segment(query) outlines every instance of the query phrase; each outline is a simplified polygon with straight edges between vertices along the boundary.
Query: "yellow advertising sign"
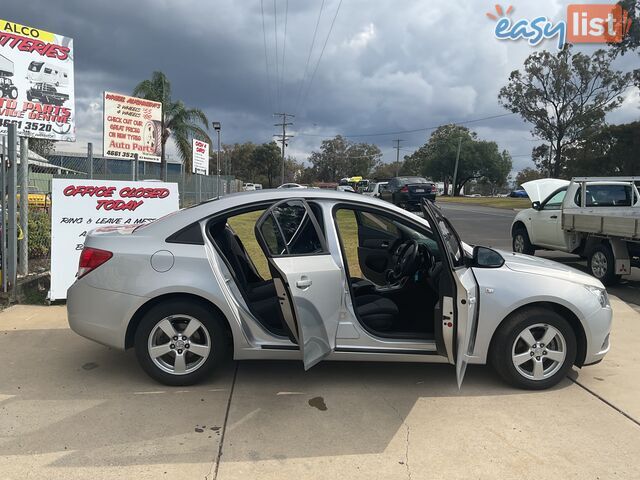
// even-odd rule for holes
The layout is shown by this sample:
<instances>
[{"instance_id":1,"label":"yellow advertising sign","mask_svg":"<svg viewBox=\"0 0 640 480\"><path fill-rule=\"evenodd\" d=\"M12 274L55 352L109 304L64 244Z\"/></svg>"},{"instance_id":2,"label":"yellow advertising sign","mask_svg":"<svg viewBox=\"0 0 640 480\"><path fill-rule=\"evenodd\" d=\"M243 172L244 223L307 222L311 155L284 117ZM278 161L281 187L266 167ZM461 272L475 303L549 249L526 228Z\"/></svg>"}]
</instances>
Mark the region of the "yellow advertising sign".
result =
<instances>
[{"instance_id":1,"label":"yellow advertising sign","mask_svg":"<svg viewBox=\"0 0 640 480\"><path fill-rule=\"evenodd\" d=\"M44 41L50 42L54 41L55 35L52 33L42 30L12 22L0 19L0 30L23 36L32 38Z\"/></svg>"}]
</instances>

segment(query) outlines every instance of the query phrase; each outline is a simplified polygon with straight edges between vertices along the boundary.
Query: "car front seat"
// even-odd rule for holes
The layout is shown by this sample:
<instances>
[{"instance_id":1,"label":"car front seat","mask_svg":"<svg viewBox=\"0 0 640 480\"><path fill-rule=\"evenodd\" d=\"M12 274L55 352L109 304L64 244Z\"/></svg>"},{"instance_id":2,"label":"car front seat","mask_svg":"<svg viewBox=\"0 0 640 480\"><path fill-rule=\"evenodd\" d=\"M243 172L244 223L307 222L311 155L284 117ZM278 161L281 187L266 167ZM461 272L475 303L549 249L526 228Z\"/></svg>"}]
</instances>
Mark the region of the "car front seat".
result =
<instances>
[{"instance_id":1,"label":"car front seat","mask_svg":"<svg viewBox=\"0 0 640 480\"><path fill-rule=\"evenodd\" d=\"M391 330L396 323L399 316L399 310L395 303L391 300L382 296L373 294L367 294L355 297L354 302L357 315L360 321L366 326L375 331L385 332Z\"/></svg>"}]
</instances>

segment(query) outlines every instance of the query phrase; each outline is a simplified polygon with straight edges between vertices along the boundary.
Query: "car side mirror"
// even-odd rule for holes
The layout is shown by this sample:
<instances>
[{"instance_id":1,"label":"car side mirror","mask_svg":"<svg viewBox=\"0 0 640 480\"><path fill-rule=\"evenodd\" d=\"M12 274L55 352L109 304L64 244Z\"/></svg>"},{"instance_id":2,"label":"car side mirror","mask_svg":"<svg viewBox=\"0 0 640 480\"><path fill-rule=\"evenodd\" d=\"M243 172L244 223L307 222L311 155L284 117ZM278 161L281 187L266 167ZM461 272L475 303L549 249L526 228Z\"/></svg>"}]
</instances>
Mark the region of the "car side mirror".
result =
<instances>
[{"instance_id":1,"label":"car side mirror","mask_svg":"<svg viewBox=\"0 0 640 480\"><path fill-rule=\"evenodd\" d=\"M541 203L538 201L534 201L531 206L532 206L533 209L537 210L541 210Z\"/></svg>"},{"instance_id":2,"label":"car side mirror","mask_svg":"<svg viewBox=\"0 0 640 480\"><path fill-rule=\"evenodd\" d=\"M505 262L504 258L496 251L490 248L482 246L475 246L473 250L472 266L482 268L498 268L502 266Z\"/></svg>"}]
</instances>

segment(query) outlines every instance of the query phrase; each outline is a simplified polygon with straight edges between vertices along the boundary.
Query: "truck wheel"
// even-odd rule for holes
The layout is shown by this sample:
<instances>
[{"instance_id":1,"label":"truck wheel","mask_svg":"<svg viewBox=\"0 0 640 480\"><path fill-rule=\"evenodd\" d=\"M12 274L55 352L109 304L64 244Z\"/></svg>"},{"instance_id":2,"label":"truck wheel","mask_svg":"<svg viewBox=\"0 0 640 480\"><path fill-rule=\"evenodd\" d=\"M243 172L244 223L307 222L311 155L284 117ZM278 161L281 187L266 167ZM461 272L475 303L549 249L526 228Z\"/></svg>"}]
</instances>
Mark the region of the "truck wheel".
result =
<instances>
[{"instance_id":1,"label":"truck wheel","mask_svg":"<svg viewBox=\"0 0 640 480\"><path fill-rule=\"evenodd\" d=\"M16 99L18 95L18 92L16 88L14 87L9 90L9 97L12 99Z\"/></svg>"},{"instance_id":2,"label":"truck wheel","mask_svg":"<svg viewBox=\"0 0 640 480\"><path fill-rule=\"evenodd\" d=\"M512 235L512 247L514 252L529 255L535 255L535 248L531 243L526 228L520 227L515 229Z\"/></svg>"},{"instance_id":3,"label":"truck wheel","mask_svg":"<svg viewBox=\"0 0 640 480\"><path fill-rule=\"evenodd\" d=\"M608 243L601 243L592 249L588 257L588 265L589 273L601 281L606 286L615 284L620 280L621 276L615 274L615 260L612 249Z\"/></svg>"}]
</instances>

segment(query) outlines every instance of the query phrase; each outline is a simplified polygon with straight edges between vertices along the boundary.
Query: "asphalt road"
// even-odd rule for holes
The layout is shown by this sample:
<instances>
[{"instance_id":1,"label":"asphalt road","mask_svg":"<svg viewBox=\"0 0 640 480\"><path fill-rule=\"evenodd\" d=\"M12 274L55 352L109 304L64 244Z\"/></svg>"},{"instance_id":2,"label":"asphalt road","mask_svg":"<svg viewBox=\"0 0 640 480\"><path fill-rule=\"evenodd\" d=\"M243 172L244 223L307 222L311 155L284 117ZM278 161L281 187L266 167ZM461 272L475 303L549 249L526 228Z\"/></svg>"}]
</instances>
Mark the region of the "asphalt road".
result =
<instances>
[{"instance_id":1,"label":"asphalt road","mask_svg":"<svg viewBox=\"0 0 640 480\"><path fill-rule=\"evenodd\" d=\"M510 227L517 212L510 210L476 206L444 204L440 203L439 206L454 226L463 240L471 244L479 244L499 249L511 250ZM624 277L619 285L608 288L609 293L617 296L639 312L640 310L640 269L635 268L630 276ZM586 261L575 255L552 251L537 251L536 255L566 264L586 272Z\"/></svg>"}]
</instances>

